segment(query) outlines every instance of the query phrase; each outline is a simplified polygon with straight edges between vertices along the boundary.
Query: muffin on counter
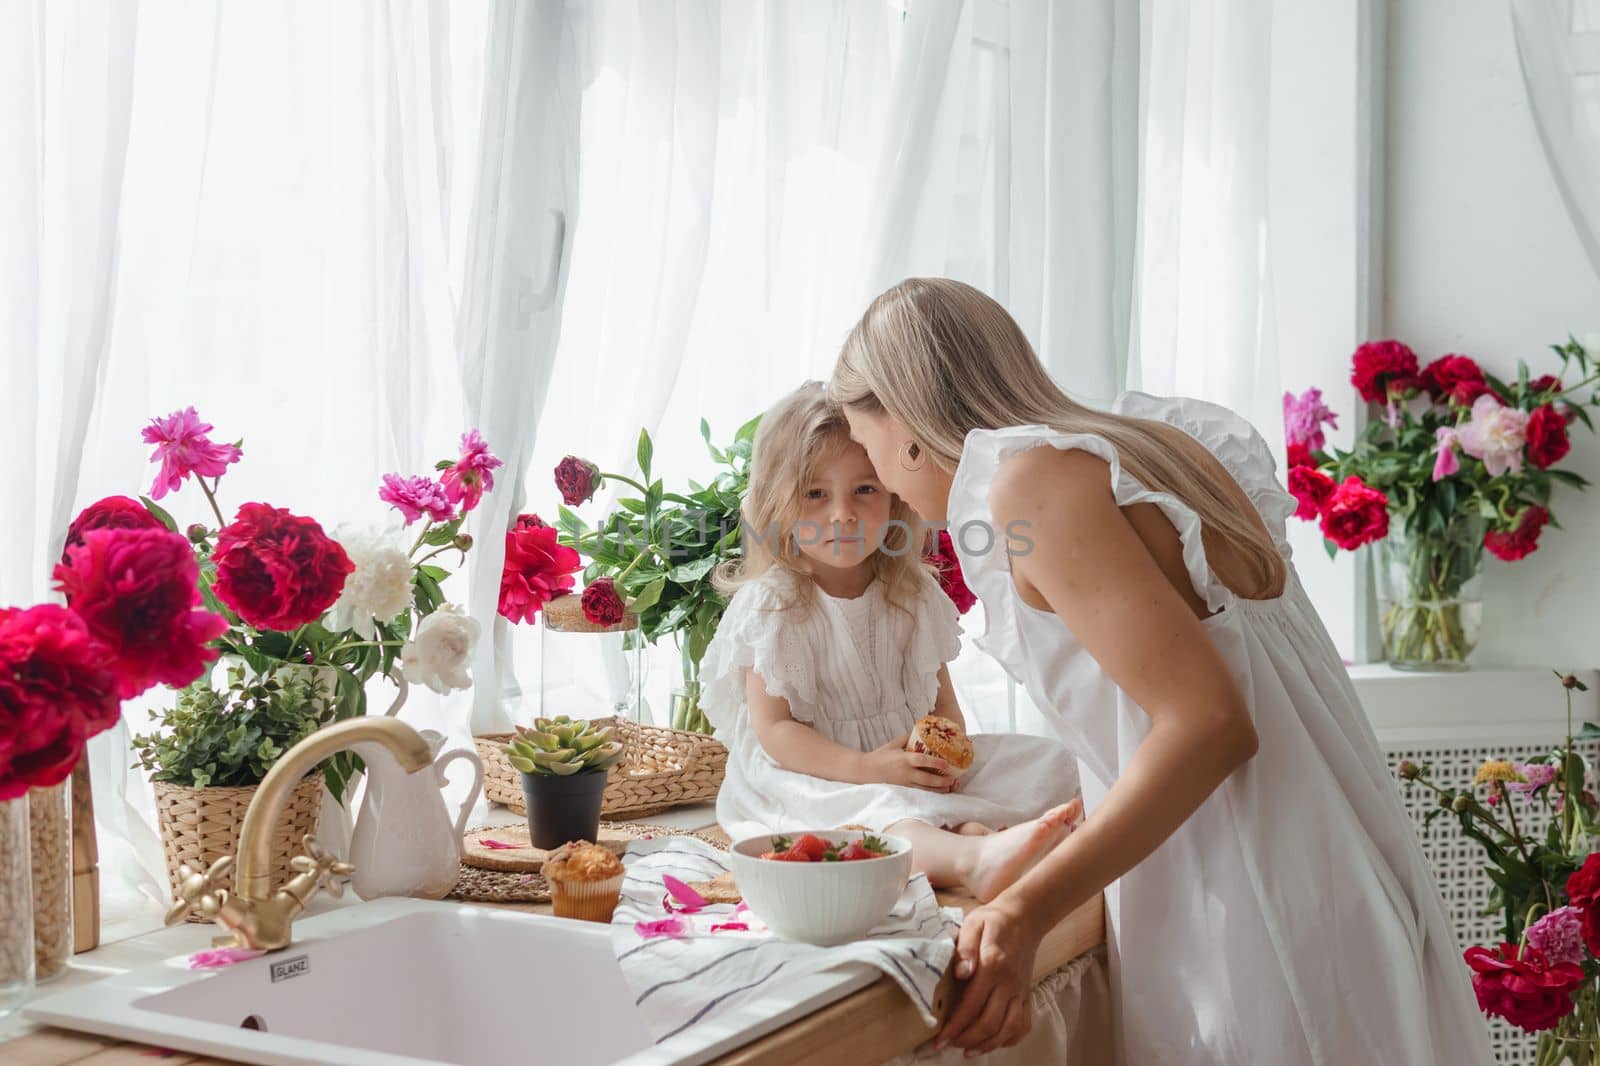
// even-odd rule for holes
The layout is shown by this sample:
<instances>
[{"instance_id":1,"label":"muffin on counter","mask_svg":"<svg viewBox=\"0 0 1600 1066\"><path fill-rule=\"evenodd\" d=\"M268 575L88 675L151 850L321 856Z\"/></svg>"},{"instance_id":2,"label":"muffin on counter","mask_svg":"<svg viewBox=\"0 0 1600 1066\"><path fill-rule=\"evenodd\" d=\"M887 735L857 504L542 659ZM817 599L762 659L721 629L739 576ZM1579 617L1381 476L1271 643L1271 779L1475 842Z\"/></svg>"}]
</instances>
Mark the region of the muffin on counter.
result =
<instances>
[{"instance_id":1,"label":"muffin on counter","mask_svg":"<svg viewBox=\"0 0 1600 1066\"><path fill-rule=\"evenodd\" d=\"M619 898L624 876L624 865L610 850L588 841L576 841L564 845L552 852L543 865L542 872L550 887L554 916L609 923Z\"/></svg>"}]
</instances>

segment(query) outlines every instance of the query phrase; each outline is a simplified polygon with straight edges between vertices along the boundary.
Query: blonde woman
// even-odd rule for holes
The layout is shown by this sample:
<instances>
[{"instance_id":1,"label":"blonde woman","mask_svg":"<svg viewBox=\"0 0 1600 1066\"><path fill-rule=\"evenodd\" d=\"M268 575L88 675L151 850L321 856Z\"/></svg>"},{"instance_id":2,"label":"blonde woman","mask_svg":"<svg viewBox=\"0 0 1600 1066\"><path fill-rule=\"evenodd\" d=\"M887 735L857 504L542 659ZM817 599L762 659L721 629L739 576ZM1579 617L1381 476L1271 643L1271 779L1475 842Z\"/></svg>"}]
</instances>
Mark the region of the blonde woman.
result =
<instances>
[{"instance_id":1,"label":"blonde woman","mask_svg":"<svg viewBox=\"0 0 1600 1066\"><path fill-rule=\"evenodd\" d=\"M913 842L913 863L936 887L964 887L981 900L994 897L1067 833L1079 810L1074 760L1059 742L1016 736L974 736L974 765L959 777L939 757L904 750L915 721L933 711L960 724L962 716L944 664L960 651L956 611L915 549L924 539L908 508L886 491L819 383L810 383L786 397L764 416L754 444L749 490L743 505L742 561L716 578L732 596L703 662L704 707L731 751L717 819L733 837L854 824L899 835Z\"/></svg>"},{"instance_id":2,"label":"blonde woman","mask_svg":"<svg viewBox=\"0 0 1600 1066\"><path fill-rule=\"evenodd\" d=\"M1040 937L1068 912L1107 889L1121 1060L1141 1064L1488 1064L1487 1038L1444 906L1337 652L1291 568L1283 527L1295 504L1279 486L1269 448L1244 420L1213 404L1128 393L1107 413L1076 404L1049 378L1017 324L997 303L972 287L945 279L910 279L877 297L845 342L830 388L885 486L930 521L948 522L968 583L984 603L988 631L979 644L1023 682L1085 767L1086 822L1007 890L968 917L958 940L960 1000L935 1042L981 1052L1013 1043L1030 1027L1028 981Z\"/></svg>"}]
</instances>

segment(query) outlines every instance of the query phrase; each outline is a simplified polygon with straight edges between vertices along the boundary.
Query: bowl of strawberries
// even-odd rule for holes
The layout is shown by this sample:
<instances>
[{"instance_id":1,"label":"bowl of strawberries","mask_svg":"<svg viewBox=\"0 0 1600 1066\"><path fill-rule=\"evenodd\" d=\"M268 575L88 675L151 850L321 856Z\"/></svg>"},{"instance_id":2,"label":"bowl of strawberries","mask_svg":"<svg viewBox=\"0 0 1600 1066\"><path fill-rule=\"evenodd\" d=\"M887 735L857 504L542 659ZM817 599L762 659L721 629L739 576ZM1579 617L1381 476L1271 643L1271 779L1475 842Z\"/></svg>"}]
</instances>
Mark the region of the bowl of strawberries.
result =
<instances>
[{"instance_id":1,"label":"bowl of strawberries","mask_svg":"<svg viewBox=\"0 0 1600 1066\"><path fill-rule=\"evenodd\" d=\"M730 858L736 882L747 906L781 938L831 947L861 938L882 921L894 907L911 873L911 845L902 838L853 830L820 830L743 838L731 846Z\"/></svg>"}]
</instances>

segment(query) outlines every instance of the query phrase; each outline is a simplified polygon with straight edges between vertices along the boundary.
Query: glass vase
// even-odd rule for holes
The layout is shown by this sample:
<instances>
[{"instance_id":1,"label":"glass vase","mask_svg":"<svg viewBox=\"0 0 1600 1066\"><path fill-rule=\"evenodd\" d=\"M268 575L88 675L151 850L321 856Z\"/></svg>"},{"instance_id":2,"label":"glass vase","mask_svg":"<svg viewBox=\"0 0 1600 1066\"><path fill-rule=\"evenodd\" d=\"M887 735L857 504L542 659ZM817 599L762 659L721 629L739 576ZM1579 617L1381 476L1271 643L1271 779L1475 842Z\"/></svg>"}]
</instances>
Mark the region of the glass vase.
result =
<instances>
[{"instance_id":1,"label":"glass vase","mask_svg":"<svg viewBox=\"0 0 1600 1066\"><path fill-rule=\"evenodd\" d=\"M35 980L42 983L63 973L73 953L71 778L54 786L30 789L28 795L33 922L35 950Z\"/></svg>"},{"instance_id":2,"label":"glass vase","mask_svg":"<svg viewBox=\"0 0 1600 1066\"><path fill-rule=\"evenodd\" d=\"M10 1014L26 1000L34 985L35 938L31 902L32 870L30 860L29 806L27 795L0 802L0 1019Z\"/></svg>"},{"instance_id":3,"label":"glass vase","mask_svg":"<svg viewBox=\"0 0 1600 1066\"><path fill-rule=\"evenodd\" d=\"M1595 979L1589 978L1574 996L1574 1009L1558 1023L1554 1029L1544 1031L1539 1036L1533 1066L1600 1066L1600 996L1597 996Z\"/></svg>"},{"instance_id":4,"label":"glass vase","mask_svg":"<svg viewBox=\"0 0 1600 1066\"><path fill-rule=\"evenodd\" d=\"M1484 527L1480 514L1462 512L1440 528L1416 531L1397 516L1387 536L1378 545L1378 591L1381 632L1386 660L1396 668L1408 670L1458 671L1467 669L1467 662L1478 641L1482 617L1481 585Z\"/></svg>"},{"instance_id":5,"label":"glass vase","mask_svg":"<svg viewBox=\"0 0 1600 1066\"><path fill-rule=\"evenodd\" d=\"M585 624L581 618L568 619L555 612L548 612L540 629L540 693L537 713L544 718L565 714L575 718L590 719L609 715L636 721L649 721L648 709L643 693L646 671L643 640L636 626L603 629Z\"/></svg>"}]
</instances>

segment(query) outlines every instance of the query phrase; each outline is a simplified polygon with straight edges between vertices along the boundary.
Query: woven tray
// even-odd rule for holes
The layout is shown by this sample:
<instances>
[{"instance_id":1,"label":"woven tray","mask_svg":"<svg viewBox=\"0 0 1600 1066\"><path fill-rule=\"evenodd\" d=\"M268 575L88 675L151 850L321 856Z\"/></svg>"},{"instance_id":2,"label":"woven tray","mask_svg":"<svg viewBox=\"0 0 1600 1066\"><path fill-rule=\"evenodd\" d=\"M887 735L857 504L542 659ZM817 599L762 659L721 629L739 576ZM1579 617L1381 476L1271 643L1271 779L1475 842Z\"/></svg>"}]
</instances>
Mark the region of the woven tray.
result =
<instances>
[{"instance_id":1,"label":"woven tray","mask_svg":"<svg viewBox=\"0 0 1600 1066\"><path fill-rule=\"evenodd\" d=\"M466 901L506 903L546 903L550 901L549 887L540 873L481 869L462 863L460 878L448 898ZM615 833L633 839L643 839L655 836L691 836L724 851L728 846L728 838L718 829L691 831L644 824L603 822L600 834Z\"/></svg>"},{"instance_id":2,"label":"woven tray","mask_svg":"<svg viewBox=\"0 0 1600 1066\"><path fill-rule=\"evenodd\" d=\"M464 835L462 845L462 864L480 869L524 873L539 871L550 851L532 846L528 826L524 823L519 825L507 825L470 831ZM622 831L612 823L603 823L599 830L597 843L620 856L625 850L628 842L639 837L631 823L622 823L628 831Z\"/></svg>"},{"instance_id":3,"label":"woven tray","mask_svg":"<svg viewBox=\"0 0 1600 1066\"><path fill-rule=\"evenodd\" d=\"M617 736L627 748L623 761L613 768L604 795L602 813L610 818L641 817L677 806L714 801L724 776L729 751L720 741L706 735L613 718L596 719L597 725L615 725ZM484 765L484 795L520 814L527 814L519 776L501 750L511 734L491 734L473 738Z\"/></svg>"}]
</instances>

